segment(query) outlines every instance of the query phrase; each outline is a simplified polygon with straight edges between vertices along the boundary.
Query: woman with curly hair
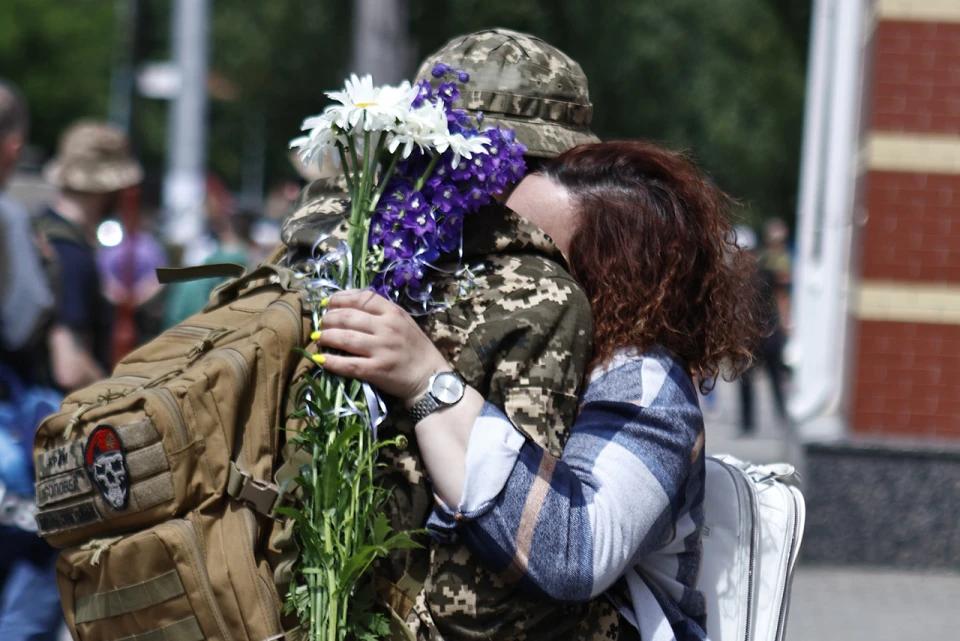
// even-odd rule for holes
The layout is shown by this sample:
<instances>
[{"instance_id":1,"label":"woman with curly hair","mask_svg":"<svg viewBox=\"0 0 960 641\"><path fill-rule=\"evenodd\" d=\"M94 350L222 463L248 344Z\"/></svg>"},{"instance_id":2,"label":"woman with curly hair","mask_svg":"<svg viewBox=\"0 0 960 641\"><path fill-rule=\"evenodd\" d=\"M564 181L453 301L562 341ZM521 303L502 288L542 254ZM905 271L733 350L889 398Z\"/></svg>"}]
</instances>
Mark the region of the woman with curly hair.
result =
<instances>
[{"instance_id":1,"label":"woman with curly hair","mask_svg":"<svg viewBox=\"0 0 960 641\"><path fill-rule=\"evenodd\" d=\"M738 374L751 362L750 348L761 331L754 313L750 259L736 247L727 215L729 200L684 156L638 140L581 145L549 161L517 186L506 205L538 225L555 241L591 302L594 322L592 363L576 421L559 460L515 428L503 411L448 373L452 368L403 310L370 292L345 292L332 297L319 344L342 353L327 355L326 367L330 372L366 379L413 410L418 445L438 499L427 526L437 538L460 536L486 564L559 601L581 601L605 594L644 639L706 639L705 604L695 585L700 563L704 489L704 427L696 391L722 373Z\"/></svg>"}]
</instances>

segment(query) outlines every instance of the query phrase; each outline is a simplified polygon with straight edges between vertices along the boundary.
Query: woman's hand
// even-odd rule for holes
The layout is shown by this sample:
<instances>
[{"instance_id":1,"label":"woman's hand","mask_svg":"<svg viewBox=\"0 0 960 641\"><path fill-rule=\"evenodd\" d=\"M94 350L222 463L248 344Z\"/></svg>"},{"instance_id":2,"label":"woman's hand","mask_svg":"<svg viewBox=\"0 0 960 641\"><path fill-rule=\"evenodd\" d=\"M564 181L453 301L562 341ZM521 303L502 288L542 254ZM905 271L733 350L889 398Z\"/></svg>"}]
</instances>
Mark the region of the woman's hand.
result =
<instances>
[{"instance_id":1,"label":"woman's hand","mask_svg":"<svg viewBox=\"0 0 960 641\"><path fill-rule=\"evenodd\" d=\"M393 303L373 292L365 290L351 290L333 294L323 318L317 343L326 350L336 349L346 353L345 355L325 353L324 369L338 375L368 381L383 392L399 399L409 406L426 391L429 377L437 371L452 369L430 340L421 330L409 314Z\"/></svg>"}]
</instances>

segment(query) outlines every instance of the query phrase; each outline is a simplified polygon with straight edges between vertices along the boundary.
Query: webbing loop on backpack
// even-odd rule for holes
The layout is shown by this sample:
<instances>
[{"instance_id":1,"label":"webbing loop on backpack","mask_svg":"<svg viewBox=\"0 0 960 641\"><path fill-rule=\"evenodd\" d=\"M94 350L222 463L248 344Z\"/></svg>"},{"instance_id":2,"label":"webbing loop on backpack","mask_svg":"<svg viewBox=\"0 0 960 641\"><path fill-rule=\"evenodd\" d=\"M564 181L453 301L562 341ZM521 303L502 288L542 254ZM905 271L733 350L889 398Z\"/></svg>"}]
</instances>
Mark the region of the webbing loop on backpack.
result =
<instances>
[{"instance_id":1,"label":"webbing loop on backpack","mask_svg":"<svg viewBox=\"0 0 960 641\"><path fill-rule=\"evenodd\" d=\"M195 616L190 616L163 627L121 638L117 641L202 641L205 637L198 621Z\"/></svg>"},{"instance_id":2,"label":"webbing loop on backpack","mask_svg":"<svg viewBox=\"0 0 960 641\"><path fill-rule=\"evenodd\" d=\"M231 461L226 491L228 496L252 509L261 515L271 518L275 518L275 511L282 499L282 494L278 486L254 478L248 473L239 469L235 463Z\"/></svg>"},{"instance_id":3,"label":"webbing loop on backpack","mask_svg":"<svg viewBox=\"0 0 960 641\"><path fill-rule=\"evenodd\" d=\"M181 595L185 593L184 587L176 570L171 571L144 582L79 598L75 604L76 623L86 623L144 609Z\"/></svg>"}]
</instances>

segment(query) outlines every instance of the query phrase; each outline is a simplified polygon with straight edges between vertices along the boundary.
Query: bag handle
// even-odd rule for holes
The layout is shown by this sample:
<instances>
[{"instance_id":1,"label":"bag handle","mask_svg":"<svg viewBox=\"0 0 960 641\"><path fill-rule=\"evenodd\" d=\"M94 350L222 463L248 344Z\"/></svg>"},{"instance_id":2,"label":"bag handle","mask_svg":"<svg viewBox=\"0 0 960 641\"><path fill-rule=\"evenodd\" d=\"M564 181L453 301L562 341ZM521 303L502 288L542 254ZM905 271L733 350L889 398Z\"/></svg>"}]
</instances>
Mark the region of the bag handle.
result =
<instances>
[{"instance_id":1,"label":"bag handle","mask_svg":"<svg viewBox=\"0 0 960 641\"><path fill-rule=\"evenodd\" d=\"M156 268L156 275L160 284L167 284L216 277L226 277L235 278L240 276L246 271L242 265L231 263L215 263L175 268Z\"/></svg>"}]
</instances>

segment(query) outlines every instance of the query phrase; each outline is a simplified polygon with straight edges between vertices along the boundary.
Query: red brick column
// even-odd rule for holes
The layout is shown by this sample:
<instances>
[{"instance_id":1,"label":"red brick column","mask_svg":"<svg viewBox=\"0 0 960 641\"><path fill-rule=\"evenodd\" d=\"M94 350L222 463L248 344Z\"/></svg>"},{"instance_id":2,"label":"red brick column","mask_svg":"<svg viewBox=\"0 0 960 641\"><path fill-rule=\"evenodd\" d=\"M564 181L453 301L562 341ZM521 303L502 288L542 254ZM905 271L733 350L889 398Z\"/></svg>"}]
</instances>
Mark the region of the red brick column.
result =
<instances>
[{"instance_id":1,"label":"red brick column","mask_svg":"<svg viewBox=\"0 0 960 641\"><path fill-rule=\"evenodd\" d=\"M869 436L898 436L960 440L960 0L948 3L941 0L877 0L877 19L870 50L872 74L864 99L865 135L863 149L864 187L859 200L867 218L860 237L860 270L853 304L854 336L850 418L853 434Z\"/></svg>"}]
</instances>

